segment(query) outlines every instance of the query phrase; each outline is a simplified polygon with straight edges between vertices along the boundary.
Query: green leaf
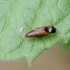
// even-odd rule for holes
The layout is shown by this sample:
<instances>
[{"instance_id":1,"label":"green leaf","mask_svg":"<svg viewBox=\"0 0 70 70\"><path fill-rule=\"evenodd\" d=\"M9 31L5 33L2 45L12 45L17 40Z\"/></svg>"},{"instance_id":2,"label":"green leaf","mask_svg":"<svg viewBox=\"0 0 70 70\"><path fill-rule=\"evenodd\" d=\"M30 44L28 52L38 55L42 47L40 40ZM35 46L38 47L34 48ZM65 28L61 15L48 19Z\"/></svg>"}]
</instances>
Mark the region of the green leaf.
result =
<instances>
[{"instance_id":1,"label":"green leaf","mask_svg":"<svg viewBox=\"0 0 70 70\"><path fill-rule=\"evenodd\" d=\"M67 52L70 52L70 39L69 41L63 44L61 44L62 48Z\"/></svg>"},{"instance_id":2,"label":"green leaf","mask_svg":"<svg viewBox=\"0 0 70 70\"><path fill-rule=\"evenodd\" d=\"M70 38L70 0L5 0L3 1L4 0L0 1L0 60L19 60L24 58L25 56L30 64L42 53L46 50L49 50L55 45L59 42L63 40L68 41ZM49 35L51 34L42 37L34 38L25 38L25 34L29 31L35 28L37 28L43 26L47 26L54 25L52 26L56 27L57 32L56 33L54 36ZM52 23L49 22L51 21Z\"/></svg>"}]
</instances>

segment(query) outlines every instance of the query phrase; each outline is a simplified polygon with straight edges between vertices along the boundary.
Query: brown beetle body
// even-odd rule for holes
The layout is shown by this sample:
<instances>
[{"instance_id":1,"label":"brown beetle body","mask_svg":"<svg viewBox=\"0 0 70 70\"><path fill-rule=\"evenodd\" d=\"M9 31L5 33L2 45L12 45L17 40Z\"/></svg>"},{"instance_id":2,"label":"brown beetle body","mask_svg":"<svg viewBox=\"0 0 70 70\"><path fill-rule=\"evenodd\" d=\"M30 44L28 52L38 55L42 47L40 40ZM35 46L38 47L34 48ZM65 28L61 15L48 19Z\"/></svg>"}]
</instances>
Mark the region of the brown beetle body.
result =
<instances>
[{"instance_id":1,"label":"brown beetle body","mask_svg":"<svg viewBox=\"0 0 70 70\"><path fill-rule=\"evenodd\" d=\"M33 37L37 37L46 35L50 33L55 33L56 31L55 27L51 26L42 26L44 27L40 27L35 29L28 32L25 36L30 38Z\"/></svg>"}]
</instances>

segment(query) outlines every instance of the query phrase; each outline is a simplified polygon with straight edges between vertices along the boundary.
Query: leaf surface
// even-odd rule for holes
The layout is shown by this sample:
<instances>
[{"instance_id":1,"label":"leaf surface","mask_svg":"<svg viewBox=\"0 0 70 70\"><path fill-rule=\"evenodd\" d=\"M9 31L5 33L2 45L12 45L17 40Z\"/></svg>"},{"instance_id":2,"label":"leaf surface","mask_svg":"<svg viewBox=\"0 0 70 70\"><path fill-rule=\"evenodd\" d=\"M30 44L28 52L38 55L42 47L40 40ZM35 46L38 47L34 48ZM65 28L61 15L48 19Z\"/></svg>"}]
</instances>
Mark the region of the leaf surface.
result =
<instances>
[{"instance_id":1,"label":"leaf surface","mask_svg":"<svg viewBox=\"0 0 70 70\"><path fill-rule=\"evenodd\" d=\"M24 58L25 56L30 64L42 53L46 50L49 50L55 45L59 42L64 40L67 41L70 39L70 0L5 0L3 1L4 0L0 1L0 60L19 60ZM29 31L36 28L44 26L49 26L52 25L55 27L56 27L57 32L56 33L54 36L49 35L51 34L42 37L34 38L25 38L25 34Z\"/></svg>"}]
</instances>

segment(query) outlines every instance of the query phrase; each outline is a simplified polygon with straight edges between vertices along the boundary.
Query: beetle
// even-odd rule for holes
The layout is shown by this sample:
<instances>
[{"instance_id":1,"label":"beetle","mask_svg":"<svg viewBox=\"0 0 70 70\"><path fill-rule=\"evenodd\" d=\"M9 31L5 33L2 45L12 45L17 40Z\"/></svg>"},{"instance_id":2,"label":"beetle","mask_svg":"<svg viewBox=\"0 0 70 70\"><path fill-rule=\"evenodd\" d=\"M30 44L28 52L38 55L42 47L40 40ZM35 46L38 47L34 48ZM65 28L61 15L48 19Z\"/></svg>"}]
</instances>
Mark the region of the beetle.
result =
<instances>
[{"instance_id":1,"label":"beetle","mask_svg":"<svg viewBox=\"0 0 70 70\"><path fill-rule=\"evenodd\" d=\"M28 32L25 36L29 38L34 37L38 37L46 35L53 33L57 32L56 31L56 28L53 26L42 26L44 27L40 27L35 29Z\"/></svg>"}]
</instances>

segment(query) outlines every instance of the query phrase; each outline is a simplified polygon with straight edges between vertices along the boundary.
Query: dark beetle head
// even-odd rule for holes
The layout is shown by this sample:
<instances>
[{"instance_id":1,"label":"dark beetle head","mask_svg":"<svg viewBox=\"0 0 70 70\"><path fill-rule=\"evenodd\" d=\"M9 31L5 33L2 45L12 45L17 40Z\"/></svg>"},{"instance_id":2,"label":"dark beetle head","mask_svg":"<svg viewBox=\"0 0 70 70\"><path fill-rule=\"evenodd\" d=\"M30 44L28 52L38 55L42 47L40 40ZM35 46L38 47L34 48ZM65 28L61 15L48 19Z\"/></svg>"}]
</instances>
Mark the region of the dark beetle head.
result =
<instances>
[{"instance_id":1,"label":"dark beetle head","mask_svg":"<svg viewBox=\"0 0 70 70\"><path fill-rule=\"evenodd\" d=\"M48 26L46 29L47 32L48 30L48 33L55 33L56 32L56 28L53 26Z\"/></svg>"}]
</instances>

